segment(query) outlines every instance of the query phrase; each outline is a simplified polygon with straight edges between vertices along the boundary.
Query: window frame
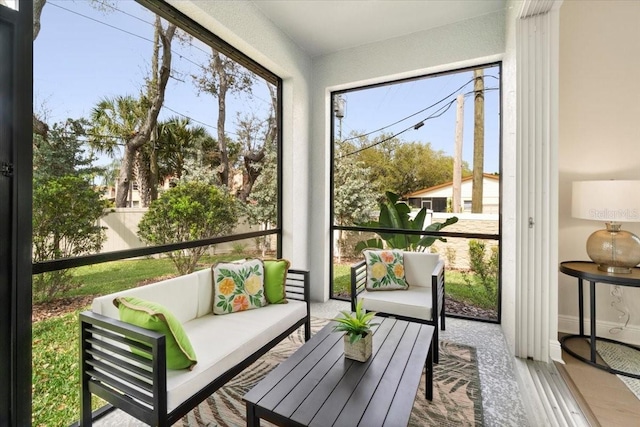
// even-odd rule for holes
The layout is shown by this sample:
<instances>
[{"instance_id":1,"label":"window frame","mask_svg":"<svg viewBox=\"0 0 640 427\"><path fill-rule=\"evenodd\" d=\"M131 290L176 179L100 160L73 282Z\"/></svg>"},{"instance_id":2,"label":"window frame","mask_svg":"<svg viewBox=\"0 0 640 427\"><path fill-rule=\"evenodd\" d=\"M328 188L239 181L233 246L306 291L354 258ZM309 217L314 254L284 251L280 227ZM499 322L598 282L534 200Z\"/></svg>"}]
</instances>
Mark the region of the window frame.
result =
<instances>
[{"instance_id":1,"label":"window frame","mask_svg":"<svg viewBox=\"0 0 640 427\"><path fill-rule=\"evenodd\" d=\"M498 234L476 233L463 233L443 231L427 233L431 236L442 237L476 239L497 241L499 253L498 279L497 290L497 320L472 318L467 316L452 314L447 314L448 317L454 317L489 323L501 324L502 280L502 228L503 190L502 171L503 135L502 120L499 120L498 133L499 131L498 142L499 197ZM332 242L336 231L359 231L379 233L379 232L412 235L426 235L421 231L377 228L354 226L340 226L335 224L334 205L334 198L335 188L334 183L335 161L336 117L331 109L327 112L330 116L330 164L329 179L330 183L329 224L329 235ZM499 107L498 111L499 117L503 117L503 64L501 60L496 62L483 63L468 67L454 69L436 73L424 74L412 77L399 79L368 85L354 87L347 89L337 90L330 93L330 105L334 106L334 99L343 94L355 91L409 82L425 78L442 76L455 73L469 71L479 68L499 67ZM329 243L329 295L330 299L342 300L334 295L334 245Z\"/></svg>"},{"instance_id":2,"label":"window frame","mask_svg":"<svg viewBox=\"0 0 640 427\"><path fill-rule=\"evenodd\" d=\"M185 249L276 234L276 253L278 258L282 257L282 200L283 184L282 179L283 173L282 156L283 150L282 127L283 123L282 116L283 108L282 97L283 93L282 80L279 76L211 32L197 22L162 0L136 0L137 3L208 45L212 47L276 87L277 101L275 114L278 129L277 136L277 222L276 227L261 231L226 235L218 237L117 251L107 252L76 257L64 258L39 262L32 264L32 273L35 274L138 257L160 254L176 250Z\"/></svg>"}]
</instances>

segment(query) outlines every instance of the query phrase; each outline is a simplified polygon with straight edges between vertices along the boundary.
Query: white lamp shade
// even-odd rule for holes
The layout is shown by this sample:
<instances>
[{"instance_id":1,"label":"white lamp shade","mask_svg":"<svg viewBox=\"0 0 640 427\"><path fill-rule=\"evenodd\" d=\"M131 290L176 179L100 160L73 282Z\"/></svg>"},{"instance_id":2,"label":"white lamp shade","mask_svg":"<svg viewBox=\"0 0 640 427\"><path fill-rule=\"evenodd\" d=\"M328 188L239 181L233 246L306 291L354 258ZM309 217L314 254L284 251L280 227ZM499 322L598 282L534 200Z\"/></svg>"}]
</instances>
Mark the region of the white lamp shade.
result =
<instances>
[{"instance_id":1,"label":"white lamp shade","mask_svg":"<svg viewBox=\"0 0 640 427\"><path fill-rule=\"evenodd\" d=\"M595 220L605 222L640 222L640 181L626 180L603 180L601 181L579 181L573 182L572 195L572 216L576 218Z\"/></svg>"}]
</instances>

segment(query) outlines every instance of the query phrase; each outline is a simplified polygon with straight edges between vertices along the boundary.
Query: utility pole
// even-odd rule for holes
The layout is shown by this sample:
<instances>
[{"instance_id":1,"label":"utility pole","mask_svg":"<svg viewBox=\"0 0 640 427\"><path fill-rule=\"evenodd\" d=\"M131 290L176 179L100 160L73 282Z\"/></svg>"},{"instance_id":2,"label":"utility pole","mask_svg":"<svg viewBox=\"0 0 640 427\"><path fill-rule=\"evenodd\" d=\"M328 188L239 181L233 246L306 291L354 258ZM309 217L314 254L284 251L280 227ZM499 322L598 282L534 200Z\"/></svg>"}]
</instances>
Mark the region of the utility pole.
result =
<instances>
[{"instance_id":1,"label":"utility pole","mask_svg":"<svg viewBox=\"0 0 640 427\"><path fill-rule=\"evenodd\" d=\"M455 135L455 149L453 163L453 184L452 207L452 213L461 213L461 190L462 168L462 156L464 113L464 95L460 93L457 97L456 128Z\"/></svg>"},{"instance_id":2,"label":"utility pole","mask_svg":"<svg viewBox=\"0 0 640 427\"><path fill-rule=\"evenodd\" d=\"M474 72L474 98L474 144L473 167L472 202L472 213L482 213L483 209L483 181L484 145L484 82L482 69L476 69Z\"/></svg>"},{"instance_id":3,"label":"utility pole","mask_svg":"<svg viewBox=\"0 0 640 427\"><path fill-rule=\"evenodd\" d=\"M345 112L346 102L342 95L336 95L334 102L334 113L339 122L338 137L339 141L342 141L342 121L345 116Z\"/></svg>"}]
</instances>

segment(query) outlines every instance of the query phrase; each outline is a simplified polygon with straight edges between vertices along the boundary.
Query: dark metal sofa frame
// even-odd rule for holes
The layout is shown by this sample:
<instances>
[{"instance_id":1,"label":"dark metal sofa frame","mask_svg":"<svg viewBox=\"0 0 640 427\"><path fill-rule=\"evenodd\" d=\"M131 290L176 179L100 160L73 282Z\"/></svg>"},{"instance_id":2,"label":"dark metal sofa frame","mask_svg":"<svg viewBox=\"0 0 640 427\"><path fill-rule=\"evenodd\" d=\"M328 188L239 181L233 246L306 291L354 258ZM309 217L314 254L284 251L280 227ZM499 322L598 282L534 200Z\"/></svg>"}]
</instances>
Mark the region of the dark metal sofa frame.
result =
<instances>
[{"instance_id":1,"label":"dark metal sofa frame","mask_svg":"<svg viewBox=\"0 0 640 427\"><path fill-rule=\"evenodd\" d=\"M200 390L194 390L193 395L168 414L167 409L167 393L166 344L164 335L89 311L80 314L81 342L81 413L80 426L91 426L93 419L91 408L91 394L101 397L115 407L152 426L169 426L178 421L200 403L301 326L305 325L305 340L310 339L310 305L309 272L304 270L295 270L289 269L285 288L287 299L303 301L307 303L306 317L298 321L250 356L241 361ZM130 346L151 354L151 359L140 356L131 351ZM123 345L114 345L104 339ZM97 410L102 416L106 411Z\"/></svg>"},{"instance_id":2,"label":"dark metal sofa frame","mask_svg":"<svg viewBox=\"0 0 640 427\"><path fill-rule=\"evenodd\" d=\"M444 297L445 293L445 282L444 265L440 270L437 275L432 276L432 308L432 320L427 320L405 316L394 313L389 313L377 312L377 316L392 317L402 320L432 325L434 326L433 344L434 363L439 363L439 330L445 330L445 311L444 307L445 303ZM357 303L357 296L365 290L366 280L366 262L363 260L351 266L351 310L354 311Z\"/></svg>"}]
</instances>

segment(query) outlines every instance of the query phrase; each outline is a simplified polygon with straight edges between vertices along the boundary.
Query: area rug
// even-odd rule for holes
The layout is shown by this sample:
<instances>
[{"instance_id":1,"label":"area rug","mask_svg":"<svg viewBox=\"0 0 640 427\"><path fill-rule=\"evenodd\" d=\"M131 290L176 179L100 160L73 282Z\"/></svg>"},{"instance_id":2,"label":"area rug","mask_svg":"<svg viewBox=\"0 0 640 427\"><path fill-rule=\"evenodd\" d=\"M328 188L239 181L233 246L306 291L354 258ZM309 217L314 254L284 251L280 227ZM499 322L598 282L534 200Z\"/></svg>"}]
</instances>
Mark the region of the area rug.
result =
<instances>
[{"instance_id":1,"label":"area rug","mask_svg":"<svg viewBox=\"0 0 640 427\"><path fill-rule=\"evenodd\" d=\"M606 364L615 369L622 371L640 375L640 352L625 346L605 341L596 340L596 349L598 353L602 358ZM631 390L638 399L640 399L640 380L621 375L617 375L620 380Z\"/></svg>"},{"instance_id":2,"label":"area rug","mask_svg":"<svg viewBox=\"0 0 640 427\"><path fill-rule=\"evenodd\" d=\"M480 385L475 348L445 341L440 341L440 363L434 366L434 396L431 402L424 398L425 379L423 374L409 423L410 426L483 426L483 415ZM280 363L288 357L304 343L304 330L301 328L249 367L188 414L176 425L184 427L237 427L246 425L245 406L242 400L243 395ZM312 333L318 332L328 320L313 318L312 323ZM268 426L273 425L262 420L261 425Z\"/></svg>"}]
</instances>

